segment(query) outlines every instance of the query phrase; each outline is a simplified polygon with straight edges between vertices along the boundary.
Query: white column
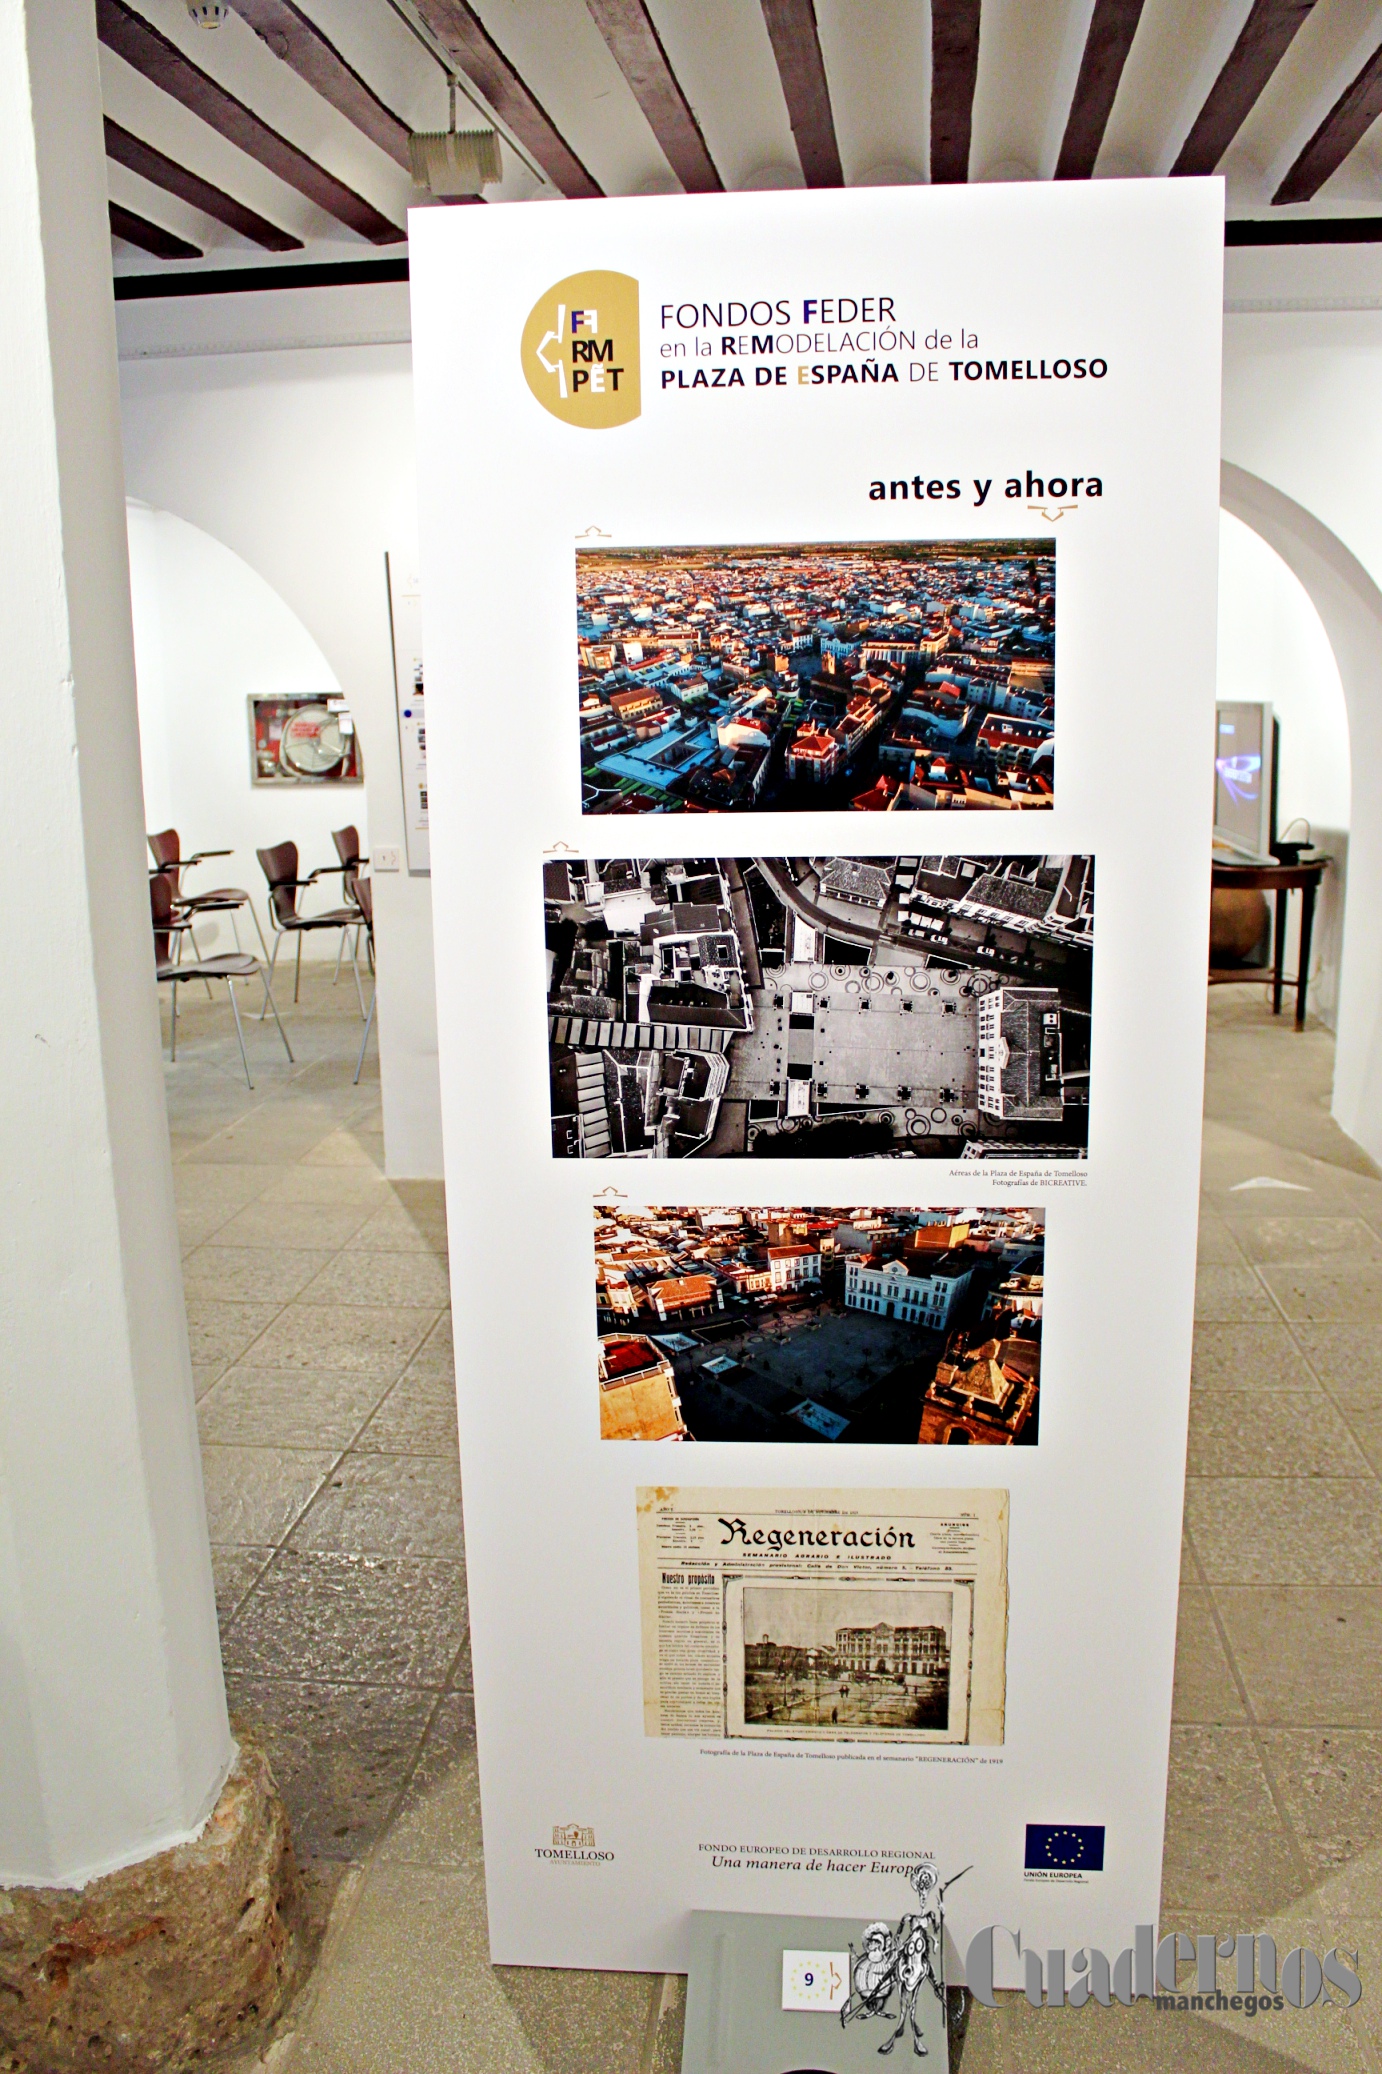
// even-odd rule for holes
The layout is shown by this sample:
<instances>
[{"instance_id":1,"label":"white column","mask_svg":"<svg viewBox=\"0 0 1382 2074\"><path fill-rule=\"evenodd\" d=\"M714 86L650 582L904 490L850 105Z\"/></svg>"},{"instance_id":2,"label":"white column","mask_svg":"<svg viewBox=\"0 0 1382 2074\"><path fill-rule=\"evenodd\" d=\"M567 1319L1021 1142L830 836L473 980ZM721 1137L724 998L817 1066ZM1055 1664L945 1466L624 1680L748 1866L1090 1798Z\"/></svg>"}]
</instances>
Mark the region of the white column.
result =
<instances>
[{"instance_id":1,"label":"white column","mask_svg":"<svg viewBox=\"0 0 1382 2074\"><path fill-rule=\"evenodd\" d=\"M4 892L0 981L0 1884L75 1885L194 1835L216 1801L233 1753L225 1709L180 1274L150 932L133 668L99 80L92 0L0 0L0 823Z\"/></svg>"}]
</instances>

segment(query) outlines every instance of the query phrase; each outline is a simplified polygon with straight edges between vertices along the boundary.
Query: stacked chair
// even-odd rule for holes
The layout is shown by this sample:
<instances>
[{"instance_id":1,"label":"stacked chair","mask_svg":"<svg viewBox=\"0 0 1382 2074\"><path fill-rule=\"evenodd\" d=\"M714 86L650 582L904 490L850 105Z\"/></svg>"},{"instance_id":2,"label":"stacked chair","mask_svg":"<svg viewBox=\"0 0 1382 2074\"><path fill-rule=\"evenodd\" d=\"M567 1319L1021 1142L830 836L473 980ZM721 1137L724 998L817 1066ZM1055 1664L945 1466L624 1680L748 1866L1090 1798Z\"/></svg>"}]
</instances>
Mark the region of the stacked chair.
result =
<instances>
[{"instance_id":1,"label":"stacked chair","mask_svg":"<svg viewBox=\"0 0 1382 2074\"><path fill-rule=\"evenodd\" d=\"M269 920L273 941L270 953L251 896L242 888L224 887L193 894L184 889L184 875L210 859L233 854L227 850L207 850L183 858L178 830L168 829L147 837L155 865L150 880L158 979L172 989L171 1056L176 1059L178 986L191 981L226 981L247 1082L252 1086L233 980L259 975L265 990L259 1020L272 1013L290 1059L294 1058L272 994L278 956L286 938L296 938L294 1003L300 999L302 938L312 931L332 930L340 932L333 986L349 953L364 1029L353 1080L358 1084L374 1019L375 992L366 1004L358 959L363 935L371 974L374 969L372 884L362 870L369 860L362 854L358 829L353 825L331 832L339 862L300 876L299 848L292 840L256 850L267 883ZM248 907L264 953L264 963L237 948L235 953L207 958L198 953L194 931L198 919L221 912L235 917L242 907ZM340 873L346 905L319 911L304 910L299 898L322 878ZM192 947L192 958L184 957L184 940Z\"/></svg>"},{"instance_id":2,"label":"stacked chair","mask_svg":"<svg viewBox=\"0 0 1382 2074\"><path fill-rule=\"evenodd\" d=\"M354 825L331 832L342 870L343 893L360 910L357 888L361 882L361 867L370 861L361 854L358 830ZM357 925L354 930L351 948L351 961L362 1018L366 1013L359 972L358 957L362 930L366 932L371 969L373 965L372 925L366 924L362 913L357 913ZM347 936L343 930L332 986L338 981Z\"/></svg>"},{"instance_id":3,"label":"stacked chair","mask_svg":"<svg viewBox=\"0 0 1382 2074\"><path fill-rule=\"evenodd\" d=\"M356 881L355 894L368 940L370 966L374 968L372 885L371 879L362 877ZM370 1001L353 1081L358 1085L374 1016L377 999L377 976Z\"/></svg>"},{"instance_id":4,"label":"stacked chair","mask_svg":"<svg viewBox=\"0 0 1382 2074\"><path fill-rule=\"evenodd\" d=\"M373 974L375 965L373 926L372 880L361 875L361 867L370 860L361 854L358 830L352 825L333 832L333 840L343 872L343 889L358 911L351 959L365 1024L353 1082L358 1085L374 1017L377 988L377 980L366 1012L359 973L358 956L361 931L365 934L369 967ZM337 975L340 967L341 955L338 951Z\"/></svg>"},{"instance_id":5,"label":"stacked chair","mask_svg":"<svg viewBox=\"0 0 1382 2074\"><path fill-rule=\"evenodd\" d=\"M317 913L304 913L299 909L298 894L312 887L321 877L351 869L345 864L319 867L305 878L299 878L299 854L297 844L287 841L255 852L268 883L270 921L275 940L269 966L270 984L275 973L277 957L285 937L296 936L296 954L294 1002L299 1000L302 942L304 935L317 930L338 930L342 932L337 969L350 931L361 926L361 912L357 904Z\"/></svg>"},{"instance_id":6,"label":"stacked chair","mask_svg":"<svg viewBox=\"0 0 1382 2074\"><path fill-rule=\"evenodd\" d=\"M183 876L205 861L231 855L230 850L207 850L182 859L179 830L171 828L146 837L156 868L170 883L176 915L194 923L199 916L229 912L238 952L240 945L236 915L241 908L248 908L264 957L268 958L267 946L249 893L244 889L226 887L190 894L184 889ZM195 951L195 934L190 938Z\"/></svg>"},{"instance_id":7,"label":"stacked chair","mask_svg":"<svg viewBox=\"0 0 1382 2074\"><path fill-rule=\"evenodd\" d=\"M234 992L234 980L259 976L264 987L265 1003L261 1016L271 1010L290 1063L294 1057L272 996L270 975L261 962L248 953L236 952L184 961L174 956L174 946L180 953L184 935L190 937L193 925L191 915L180 911L173 892L173 883L166 871L159 868L150 874L150 893L157 980L171 987L171 1059L176 1062L178 1013L178 986L193 981L214 981L226 982L247 1085L253 1090L240 1015Z\"/></svg>"}]
</instances>

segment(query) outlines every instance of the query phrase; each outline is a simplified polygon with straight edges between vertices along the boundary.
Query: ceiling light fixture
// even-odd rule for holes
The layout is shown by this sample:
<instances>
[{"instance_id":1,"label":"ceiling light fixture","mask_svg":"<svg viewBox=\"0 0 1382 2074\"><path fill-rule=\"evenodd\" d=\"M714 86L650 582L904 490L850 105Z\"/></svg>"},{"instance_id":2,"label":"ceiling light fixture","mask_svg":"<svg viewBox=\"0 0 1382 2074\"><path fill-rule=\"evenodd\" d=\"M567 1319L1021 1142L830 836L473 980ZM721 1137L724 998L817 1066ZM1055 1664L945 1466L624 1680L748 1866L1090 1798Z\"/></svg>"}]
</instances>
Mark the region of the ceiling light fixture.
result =
<instances>
[{"instance_id":1,"label":"ceiling light fixture","mask_svg":"<svg viewBox=\"0 0 1382 2074\"><path fill-rule=\"evenodd\" d=\"M232 11L226 0L187 0L187 10L191 20L199 26L208 29L222 28Z\"/></svg>"},{"instance_id":2,"label":"ceiling light fixture","mask_svg":"<svg viewBox=\"0 0 1382 2074\"><path fill-rule=\"evenodd\" d=\"M438 133L413 132L408 139L413 185L426 189L440 199L479 195L485 186L502 180L502 167L498 135L492 129L458 132L454 130Z\"/></svg>"},{"instance_id":3,"label":"ceiling light fixture","mask_svg":"<svg viewBox=\"0 0 1382 2074\"><path fill-rule=\"evenodd\" d=\"M414 185L429 190L438 200L480 197L484 186L502 181L503 173L499 137L492 128L457 133L456 124L457 82L454 76L448 79L449 130L441 133L411 132L409 140L410 167Z\"/></svg>"},{"instance_id":4,"label":"ceiling light fixture","mask_svg":"<svg viewBox=\"0 0 1382 2074\"><path fill-rule=\"evenodd\" d=\"M387 4L400 22L436 62L447 79L451 112L450 127L454 132L456 97L460 93L487 126L492 127L511 153L532 175L539 187L552 188L553 183L494 109L477 96L465 78L457 71L453 55L439 39L420 13L416 0L387 0Z\"/></svg>"}]
</instances>

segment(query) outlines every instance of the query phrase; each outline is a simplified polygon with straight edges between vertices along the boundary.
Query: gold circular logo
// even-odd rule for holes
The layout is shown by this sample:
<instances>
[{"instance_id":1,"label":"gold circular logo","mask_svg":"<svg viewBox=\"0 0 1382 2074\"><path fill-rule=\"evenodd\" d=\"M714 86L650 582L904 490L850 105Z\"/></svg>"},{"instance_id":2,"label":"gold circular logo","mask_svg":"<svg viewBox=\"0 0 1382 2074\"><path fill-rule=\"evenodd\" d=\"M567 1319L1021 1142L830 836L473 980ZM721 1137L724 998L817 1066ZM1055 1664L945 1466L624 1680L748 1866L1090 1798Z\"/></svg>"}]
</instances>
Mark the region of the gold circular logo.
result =
<instances>
[{"instance_id":1,"label":"gold circular logo","mask_svg":"<svg viewBox=\"0 0 1382 2074\"><path fill-rule=\"evenodd\" d=\"M521 346L522 369L530 390L542 406L561 421L590 429L606 429L628 423L641 413L638 284L632 277L609 271L589 271L560 280L540 297L525 322Z\"/></svg>"}]
</instances>

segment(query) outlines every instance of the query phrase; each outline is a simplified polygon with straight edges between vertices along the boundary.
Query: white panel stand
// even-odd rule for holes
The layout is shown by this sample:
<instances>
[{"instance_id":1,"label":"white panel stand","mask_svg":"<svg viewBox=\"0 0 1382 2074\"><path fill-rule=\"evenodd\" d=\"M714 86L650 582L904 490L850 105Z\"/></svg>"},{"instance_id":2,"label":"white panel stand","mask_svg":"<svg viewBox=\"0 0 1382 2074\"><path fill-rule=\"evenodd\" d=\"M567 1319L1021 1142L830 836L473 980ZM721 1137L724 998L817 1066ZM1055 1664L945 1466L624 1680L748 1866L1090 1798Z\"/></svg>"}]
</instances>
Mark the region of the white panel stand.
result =
<instances>
[{"instance_id":1,"label":"white panel stand","mask_svg":"<svg viewBox=\"0 0 1382 2074\"><path fill-rule=\"evenodd\" d=\"M1219 185L1178 179L612 200L548 210L417 211L411 232L436 920L454 1309L464 1323L457 1374L491 1950L496 1963L682 1969L691 1911L887 1912L879 1842L970 1872L953 1897L956 1941L999 1923L1048 1948L1121 1948L1158 1910L1185 1463L1201 1125L1209 832L1205 767L1213 704L1223 229ZM821 860L853 853L841 893L890 898L906 852L932 850L977 880L979 857L1033 854L1097 859L1088 1160L981 1130L960 1152L954 1067L932 1081L951 1142L800 1141L768 1167L750 1148L765 1113L791 1123L790 1068L843 1057L830 1047L792 1059L790 1022L817 1024L768 984L750 903L739 921L755 1045L780 1038L786 1073L738 1078L744 1126L692 1141L613 1132L604 1088L648 1083L628 1028L547 985L588 907L584 858L615 860L596 904L667 867L734 858ZM609 771L638 789L616 800L582 785L577 556L599 540L620 610L652 565L623 558L713 548L745 563L773 548L1056 539L1055 778L1049 810L883 810L819 792L701 815L635 761ZM624 1442L600 1386L594 1216L620 1200L651 1223L788 1206L907 1211L1044 1207L1048 1214L1038 1445L951 1447L949 1438L799 1445L796 1432L705 1423L692 1460L670 1431ZM749 1720L743 1590L712 1563L765 1507L765 1550L856 1548L842 1520L884 1492L948 1493L937 1519L963 1512L962 1489L1009 1494L1005 1685L961 1748L908 1746L901 1724L821 1719L815 1690L795 1721ZM688 1531L686 1568L638 1560L636 1529L684 1483L717 1491L734 1516ZM1025 1861L1026 1828L1107 1828L1108 1856L1057 1881ZM579 417L576 342L621 370L625 422ZM803 608L777 609L782 635L838 649L840 586L803 587ZM733 632L705 620L704 652L752 652L767 603L736 577ZM512 1664L514 1635L545 1636L544 1678L562 1705L538 1706ZM1158 713L1158 783L1126 777L1126 745L1147 711ZM522 676L494 677L495 629L522 628ZM636 599L632 664L673 624ZM682 1638L681 1587L707 1595L695 1651ZM539 349L550 330L572 355L565 399ZM1175 649L1175 669L1128 630L1155 620ZM739 297L762 297L762 330L735 335ZM1053 1651L1051 1620L1074 1617L1085 1643ZM1155 1234L1156 1302L1146 1302L1142 1234ZM998 1986L1021 1985L1020 1955L1000 1948ZM978 1009L964 1069L980 1095ZM846 919L795 897L794 918ZM511 1201L541 1244L515 1243ZM864 1072L820 1075L848 1093Z\"/></svg>"}]
</instances>

